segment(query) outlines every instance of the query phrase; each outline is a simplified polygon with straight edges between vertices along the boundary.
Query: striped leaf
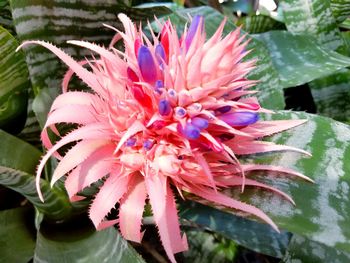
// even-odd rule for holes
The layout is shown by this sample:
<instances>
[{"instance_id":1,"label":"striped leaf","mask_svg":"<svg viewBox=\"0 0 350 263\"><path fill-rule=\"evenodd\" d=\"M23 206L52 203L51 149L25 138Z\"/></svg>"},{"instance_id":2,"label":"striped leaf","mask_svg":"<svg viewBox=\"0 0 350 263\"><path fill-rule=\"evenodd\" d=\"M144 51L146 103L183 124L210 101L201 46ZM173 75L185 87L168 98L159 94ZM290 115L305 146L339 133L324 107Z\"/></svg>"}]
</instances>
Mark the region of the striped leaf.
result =
<instances>
[{"instance_id":1,"label":"striped leaf","mask_svg":"<svg viewBox=\"0 0 350 263\"><path fill-rule=\"evenodd\" d=\"M7 30L0 26L0 103L0 128L10 130L9 124L11 121L15 121L15 126L20 129L21 127L20 123L16 118L24 114L24 119L26 114L26 103L27 97L26 93L30 85L28 78L28 70L24 59L23 52L15 52L18 45L17 41Z\"/></svg>"},{"instance_id":2,"label":"striped leaf","mask_svg":"<svg viewBox=\"0 0 350 263\"><path fill-rule=\"evenodd\" d=\"M259 84L255 88L260 91L258 95L259 100L264 107L272 109L284 109L284 101L282 87L276 70L273 65L267 49L261 42L253 38L252 38L248 48L253 50L247 57L248 60L253 58L258 59L256 68L248 75L249 79L259 80ZM207 36L211 36L216 30L224 18L224 16L217 11L207 6L205 7L179 9L169 16L172 21L180 32L183 31L184 26L188 19L188 15L194 16L195 15L201 15L205 17L205 25ZM224 33L228 33L237 28L231 21L227 21L226 25L224 29Z\"/></svg>"},{"instance_id":3,"label":"striped leaf","mask_svg":"<svg viewBox=\"0 0 350 263\"><path fill-rule=\"evenodd\" d=\"M284 258L283 257L283 262L287 263L304 262L324 262L341 263L350 262L350 253L347 253L322 244L305 238L301 236L294 235L291 240L289 244L287 252Z\"/></svg>"},{"instance_id":4,"label":"striped leaf","mask_svg":"<svg viewBox=\"0 0 350 263\"><path fill-rule=\"evenodd\" d=\"M279 234L266 224L260 223L238 216L234 214L221 211L210 206L191 201L188 201L180 203L180 217L193 223L197 226L219 233L225 237L234 240L237 244L263 254L269 255L278 258L282 258L287 248L291 235L290 233L283 231ZM196 200L193 197L192 200Z\"/></svg>"},{"instance_id":5,"label":"striped leaf","mask_svg":"<svg viewBox=\"0 0 350 263\"><path fill-rule=\"evenodd\" d=\"M144 263L144 261L127 242L120 235L114 228L110 228L97 232L91 227L82 228L82 222L76 222L76 225L66 226L53 226L49 229L41 228L41 232L38 232L34 258L34 263L50 262L51 263L66 263L77 262L84 263L101 262L110 263L121 262Z\"/></svg>"},{"instance_id":6,"label":"striped leaf","mask_svg":"<svg viewBox=\"0 0 350 263\"><path fill-rule=\"evenodd\" d=\"M254 34L266 32L272 30L280 30L285 29L285 25L283 23L279 22L268 16L262 15L253 15L251 16L246 16L239 18L236 24L241 25L243 30L251 34Z\"/></svg>"},{"instance_id":7,"label":"striped leaf","mask_svg":"<svg viewBox=\"0 0 350 263\"><path fill-rule=\"evenodd\" d=\"M6 262L27 263L32 259L34 252L35 243L35 239L31 225L30 219L34 217L30 210L24 207L0 211L0 226L1 224L0 232L0 262Z\"/></svg>"},{"instance_id":8,"label":"striped leaf","mask_svg":"<svg viewBox=\"0 0 350 263\"><path fill-rule=\"evenodd\" d=\"M350 166L348 161L350 157L350 126L335 121L330 119L305 113L282 112L273 115L273 119L308 119L307 123L301 126L274 136L269 139L279 144L284 144L310 151L314 157L308 158L297 153L287 152L264 154L241 159L243 163L262 163L282 166L296 170L308 176L314 180L314 184L301 180L277 173L249 173L247 176L277 188L290 195L296 203L295 207L286 200L275 194L257 189L250 189L246 187L244 194L240 193L241 188L233 188L225 193L258 207L268 214L281 229L346 253L350 253L350 233L348 225L350 218ZM208 217L208 210L196 215L195 222L201 221L206 222L211 229L229 233L229 231L223 229L225 224L231 225L230 229L236 229L236 233L241 232L243 236L237 236L234 240L244 240L246 233L255 232L256 237L249 240L243 245L259 251L265 251L273 246L273 242L263 242L266 231L261 232L252 228L251 224L235 224L234 217L226 216L225 222L222 216L211 212ZM279 253L283 251L288 243L283 242ZM270 115L265 118L270 120Z\"/></svg>"},{"instance_id":9,"label":"striped leaf","mask_svg":"<svg viewBox=\"0 0 350 263\"><path fill-rule=\"evenodd\" d=\"M9 0L0 0L0 26L1 26L8 30L11 34L15 34L12 18L11 12L9 4Z\"/></svg>"},{"instance_id":10,"label":"striped leaf","mask_svg":"<svg viewBox=\"0 0 350 263\"><path fill-rule=\"evenodd\" d=\"M296 86L306 83L318 78L329 75L343 68L350 66L350 58L341 55L318 44L315 39L307 35L292 35L291 33L284 31L273 31L260 34L255 36L265 43L270 52L271 57L276 69L278 70L282 85L284 88Z\"/></svg>"},{"instance_id":11,"label":"striped leaf","mask_svg":"<svg viewBox=\"0 0 350 263\"><path fill-rule=\"evenodd\" d=\"M346 18L350 17L350 1L348 0L331 0L331 6L332 12L338 23L339 23L343 22Z\"/></svg>"},{"instance_id":12,"label":"striped leaf","mask_svg":"<svg viewBox=\"0 0 350 263\"><path fill-rule=\"evenodd\" d=\"M21 194L37 207L39 211L43 213L48 217L55 220L64 218L70 215L72 208L65 192L57 187L51 188L46 180L41 180L41 188L43 192L45 201L43 204L39 199L35 185L35 177L31 174L35 173L35 168L39 162L41 152L27 143L15 137L0 130L0 184Z\"/></svg>"},{"instance_id":13,"label":"striped leaf","mask_svg":"<svg viewBox=\"0 0 350 263\"><path fill-rule=\"evenodd\" d=\"M313 36L319 40L319 42L329 49L347 52L347 47L341 35L335 19L332 14L330 3L330 0L282 0L280 3L283 10L284 20L288 30L294 34L305 34Z\"/></svg>"},{"instance_id":14,"label":"striped leaf","mask_svg":"<svg viewBox=\"0 0 350 263\"><path fill-rule=\"evenodd\" d=\"M158 7L141 9L131 8L118 1L91 0L73 1L67 1L55 0L51 1L39 0L11 0L11 6L14 23L20 41L36 39L48 41L63 48L67 53L78 59L82 59L91 53L86 50L69 45L65 42L72 39L89 41L101 44L108 45L115 32L103 26L103 23L111 25L116 27L120 27L120 23L116 17L118 13L122 12L137 20L151 18L156 14L165 14L170 12L166 7ZM66 67L49 51L37 46L29 46L25 48L26 54L26 60L29 67L30 76L36 95L41 88L48 87L58 90Z\"/></svg>"},{"instance_id":15,"label":"striped leaf","mask_svg":"<svg viewBox=\"0 0 350 263\"><path fill-rule=\"evenodd\" d=\"M350 120L350 107L349 103L350 97L350 91L349 87L350 79L350 70L344 69L334 74L327 77L315 80L309 83L314 101L317 107L317 112L322 115L330 117L337 120L345 122Z\"/></svg>"}]
</instances>

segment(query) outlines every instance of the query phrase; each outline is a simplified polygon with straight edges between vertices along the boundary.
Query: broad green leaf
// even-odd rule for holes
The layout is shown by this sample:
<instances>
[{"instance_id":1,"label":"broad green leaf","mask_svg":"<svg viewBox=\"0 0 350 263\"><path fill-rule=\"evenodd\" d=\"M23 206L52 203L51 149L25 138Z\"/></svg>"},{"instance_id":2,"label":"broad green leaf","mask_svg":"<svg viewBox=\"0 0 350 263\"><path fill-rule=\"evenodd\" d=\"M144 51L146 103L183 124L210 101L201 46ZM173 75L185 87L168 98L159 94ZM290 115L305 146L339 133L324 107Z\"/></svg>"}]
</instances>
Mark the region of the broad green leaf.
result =
<instances>
[{"instance_id":1,"label":"broad green leaf","mask_svg":"<svg viewBox=\"0 0 350 263\"><path fill-rule=\"evenodd\" d=\"M15 52L18 45L17 41L7 30L0 26L0 103L0 128L10 129L8 123L15 119L19 116L26 113L26 108L27 90L30 86L28 79L28 73L27 66L24 59L23 52ZM20 127L20 122L17 122L17 126Z\"/></svg>"},{"instance_id":2,"label":"broad green leaf","mask_svg":"<svg viewBox=\"0 0 350 263\"><path fill-rule=\"evenodd\" d=\"M247 16L239 18L236 24L238 25L242 25L242 29L247 32L253 34L261 33L266 32L272 30L279 30L285 29L285 27L283 23L279 22L268 16L262 15L253 15L251 16Z\"/></svg>"},{"instance_id":3,"label":"broad green leaf","mask_svg":"<svg viewBox=\"0 0 350 263\"><path fill-rule=\"evenodd\" d=\"M40 156L41 156L41 152L29 144L1 130L0 131L0 166L8 167L14 169L29 173L35 173L35 168L39 162Z\"/></svg>"},{"instance_id":4,"label":"broad green leaf","mask_svg":"<svg viewBox=\"0 0 350 263\"><path fill-rule=\"evenodd\" d=\"M350 17L350 1L348 0L330 0L331 4L331 9L333 14L337 21L338 22L343 22L346 18Z\"/></svg>"},{"instance_id":5,"label":"broad green leaf","mask_svg":"<svg viewBox=\"0 0 350 263\"><path fill-rule=\"evenodd\" d=\"M279 73L282 85L284 88L296 86L306 83L318 78L329 75L343 68L350 66L350 58L341 55L335 52L323 47L317 43L315 39L307 35L292 35L291 33L284 31L272 31L254 36L264 42L269 50L271 55L272 61Z\"/></svg>"},{"instance_id":6,"label":"broad green leaf","mask_svg":"<svg viewBox=\"0 0 350 263\"><path fill-rule=\"evenodd\" d=\"M201 230L187 230L186 233L187 239L189 243L189 250L184 252L185 262L198 263L213 263L211 262L222 263L233 262L237 254L237 244L231 240L222 237L218 235L214 235L213 233L209 233Z\"/></svg>"},{"instance_id":7,"label":"broad green leaf","mask_svg":"<svg viewBox=\"0 0 350 263\"><path fill-rule=\"evenodd\" d=\"M55 89L44 88L40 90L40 91L33 101L33 110L40 125L43 128L45 124L46 120L52 104L55 98L57 97L58 93Z\"/></svg>"},{"instance_id":8,"label":"broad green leaf","mask_svg":"<svg viewBox=\"0 0 350 263\"><path fill-rule=\"evenodd\" d=\"M117 18L118 13L126 13L136 20L140 20L153 19L153 15L166 14L170 12L167 8L163 7L145 8L141 9L133 8L127 6L121 2L115 1L94 0L90 1L63 1L55 0L51 1L39 0L11 0L11 6L14 23L20 41L31 40L35 39L48 41L62 48L68 53L78 59L82 59L86 56L90 56L90 52L85 49L75 47L66 43L67 40L84 40L106 45L108 45L115 32L103 26L103 23L111 25L120 28L121 24ZM36 95L41 88L48 87L58 90L66 69L62 62L57 59L55 55L41 47L32 45L25 48L27 63L29 68L30 76Z\"/></svg>"},{"instance_id":9,"label":"broad green leaf","mask_svg":"<svg viewBox=\"0 0 350 263\"><path fill-rule=\"evenodd\" d=\"M33 257L35 245L35 234L33 224L33 216L29 209L22 207L18 208L0 211L0 262L6 262L27 263Z\"/></svg>"},{"instance_id":10,"label":"broad green leaf","mask_svg":"<svg viewBox=\"0 0 350 263\"><path fill-rule=\"evenodd\" d=\"M294 235L291 240L289 244L287 253L283 259L283 262L288 263L302 262L305 263L324 262L341 263L350 262L350 253L348 253L334 249L333 247L326 246L320 243L312 241L301 236Z\"/></svg>"},{"instance_id":11,"label":"broad green leaf","mask_svg":"<svg viewBox=\"0 0 350 263\"><path fill-rule=\"evenodd\" d=\"M43 202L39 199L37 191L35 184L35 177L32 175L21 171L6 167L0 165L0 184L17 192L21 194L25 197L42 213L50 220L63 220L68 218L72 215L73 211L72 205L71 205L67 196L66 192L55 186L51 188L49 184L46 180L40 180L40 186L45 202Z\"/></svg>"},{"instance_id":12,"label":"broad green leaf","mask_svg":"<svg viewBox=\"0 0 350 263\"><path fill-rule=\"evenodd\" d=\"M349 103L350 97L350 89L349 85L350 81L350 70L344 69L334 74L327 77L315 80L309 83L314 100L317 107L317 112L322 115L327 116L340 121L350 121L350 107Z\"/></svg>"},{"instance_id":13,"label":"broad green leaf","mask_svg":"<svg viewBox=\"0 0 350 263\"><path fill-rule=\"evenodd\" d=\"M191 201L187 201L180 204L180 217L193 223L199 226L221 234L222 235L233 240L238 244L260 253L279 258L282 258L287 248L291 235L283 230L280 234L275 231L268 225L254 221L229 213L204 205Z\"/></svg>"},{"instance_id":14,"label":"broad green leaf","mask_svg":"<svg viewBox=\"0 0 350 263\"><path fill-rule=\"evenodd\" d=\"M289 31L294 34L305 34L313 36L328 49L346 52L347 48L341 35L335 19L333 16L329 0L284 0L279 3L283 9L284 21Z\"/></svg>"},{"instance_id":15,"label":"broad green leaf","mask_svg":"<svg viewBox=\"0 0 350 263\"><path fill-rule=\"evenodd\" d=\"M273 65L267 49L261 42L253 38L252 38L248 48L253 50L247 57L248 60L253 58L258 59L256 68L248 75L249 79L259 80L259 84L254 88L260 91L257 95L261 104L266 108L275 109L284 109L284 101L282 87L276 70ZM169 16L171 20L176 26L177 30L182 32L186 22L188 21L188 17L189 13L192 17L195 15L201 15L205 17L205 25L207 36L210 37L216 30L224 18L224 16L212 8L206 7L199 7L197 8L179 9ZM227 21L224 32L226 34L236 29L236 26L231 21Z\"/></svg>"},{"instance_id":16,"label":"broad green leaf","mask_svg":"<svg viewBox=\"0 0 350 263\"><path fill-rule=\"evenodd\" d=\"M121 236L113 227L100 231L96 231L91 227L86 227L80 223L65 228L58 225L51 225L49 230L47 231L42 227L37 235L37 240L34 258L34 263L44 262L57 263L69 263L73 262L88 263L102 262L109 263L121 262L144 263L144 261L126 241Z\"/></svg>"},{"instance_id":17,"label":"broad green leaf","mask_svg":"<svg viewBox=\"0 0 350 263\"><path fill-rule=\"evenodd\" d=\"M0 0L0 26L1 26L7 29L11 34L15 34L14 28L13 26L12 17L9 4L9 0Z\"/></svg>"}]
</instances>

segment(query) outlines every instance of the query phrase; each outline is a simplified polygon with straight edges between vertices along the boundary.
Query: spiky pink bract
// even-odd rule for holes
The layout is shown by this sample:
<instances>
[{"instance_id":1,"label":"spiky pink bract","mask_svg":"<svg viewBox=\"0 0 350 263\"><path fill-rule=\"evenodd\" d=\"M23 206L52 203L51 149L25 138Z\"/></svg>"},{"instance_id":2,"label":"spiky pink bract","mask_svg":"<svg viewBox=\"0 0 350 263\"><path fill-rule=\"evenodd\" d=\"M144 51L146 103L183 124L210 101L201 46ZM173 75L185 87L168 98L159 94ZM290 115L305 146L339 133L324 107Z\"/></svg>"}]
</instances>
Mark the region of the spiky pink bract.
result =
<instances>
[{"instance_id":1,"label":"spiky pink bract","mask_svg":"<svg viewBox=\"0 0 350 263\"><path fill-rule=\"evenodd\" d=\"M174 253L188 249L185 236L181 236L178 220L174 193L188 192L215 203L255 215L277 229L276 225L259 209L224 195L219 191L228 187L249 185L272 190L292 201L288 196L276 189L245 177L244 172L254 170L269 170L292 174L307 179L307 177L286 168L266 165L241 165L236 155L259 153L274 151L289 150L307 153L291 147L260 141L261 138L302 124L305 120L277 121L259 121L259 112L264 112L256 98L245 96L253 93L247 89L256 83L244 77L254 66L254 61L242 62L247 44L238 29L222 37L225 20L221 24L215 34L206 41L203 17L195 16L189 29L179 38L173 26L169 21L162 25L159 38L151 31L153 39L149 40L125 15L120 14L119 18L124 26L125 32L118 31L115 40L124 39L124 52L111 48L107 49L91 43L82 41L68 41L72 44L87 48L99 54L99 59L77 62L53 45L40 41L27 41L23 45L32 43L41 45L49 49L65 62L70 68L63 81L63 94L57 97L53 104L42 134L43 143L49 149L37 169L37 187L41 198L39 180L45 164L51 155L55 155L60 161L52 177L51 185L67 174L65 185L71 201L79 200L79 192L100 179L105 179L90 207L90 217L96 228L101 229L119 223L120 231L126 239L138 242L142 240L141 226L143 210L146 202L150 203L163 246L170 260L175 263ZM52 145L46 131L50 128L59 135L55 126L59 123L76 123L78 127ZM91 88L91 92L68 91L68 83L74 73ZM119 203L119 220L106 221L104 217ZM56 150L71 142L77 142L63 157ZM84 64L89 65L92 71L83 68Z\"/></svg>"}]
</instances>

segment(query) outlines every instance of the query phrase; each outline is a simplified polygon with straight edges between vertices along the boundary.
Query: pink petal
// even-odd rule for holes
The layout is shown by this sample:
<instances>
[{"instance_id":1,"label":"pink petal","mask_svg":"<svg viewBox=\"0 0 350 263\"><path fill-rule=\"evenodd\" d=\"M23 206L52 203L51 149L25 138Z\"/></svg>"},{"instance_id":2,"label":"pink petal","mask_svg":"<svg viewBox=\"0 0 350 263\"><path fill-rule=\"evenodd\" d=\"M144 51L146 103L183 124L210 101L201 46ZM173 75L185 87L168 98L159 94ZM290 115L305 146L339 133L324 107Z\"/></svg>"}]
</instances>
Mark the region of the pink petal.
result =
<instances>
[{"instance_id":1,"label":"pink petal","mask_svg":"<svg viewBox=\"0 0 350 263\"><path fill-rule=\"evenodd\" d=\"M136 173L131 180L129 184L128 192L126 194L120 201L119 216L119 224L121 233L125 239L140 243L142 238L141 229L141 225L145 202L147 195L144 180L142 176Z\"/></svg>"}]
</instances>

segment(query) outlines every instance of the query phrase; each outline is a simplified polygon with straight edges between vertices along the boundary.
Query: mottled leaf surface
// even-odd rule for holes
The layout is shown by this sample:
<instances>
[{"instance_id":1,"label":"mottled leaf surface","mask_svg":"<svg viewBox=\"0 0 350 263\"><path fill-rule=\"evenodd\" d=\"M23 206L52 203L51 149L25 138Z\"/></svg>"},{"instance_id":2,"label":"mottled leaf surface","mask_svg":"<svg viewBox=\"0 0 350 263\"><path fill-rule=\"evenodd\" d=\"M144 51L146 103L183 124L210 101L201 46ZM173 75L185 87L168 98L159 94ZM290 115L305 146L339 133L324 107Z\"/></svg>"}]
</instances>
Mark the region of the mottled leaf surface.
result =
<instances>
[{"instance_id":1,"label":"mottled leaf surface","mask_svg":"<svg viewBox=\"0 0 350 263\"><path fill-rule=\"evenodd\" d=\"M22 207L1 211L0 212L0 262L6 262L27 263L33 257L35 244L35 236L33 232L31 218L34 222L34 217L27 208Z\"/></svg>"},{"instance_id":2,"label":"mottled leaf surface","mask_svg":"<svg viewBox=\"0 0 350 263\"><path fill-rule=\"evenodd\" d=\"M296 86L306 83L318 78L329 75L343 68L350 66L350 58L341 55L318 44L314 38L307 35L292 35L291 33L284 31L272 31L254 36L264 42L269 50L271 55L272 61L278 71L282 85L284 88Z\"/></svg>"},{"instance_id":3,"label":"mottled leaf surface","mask_svg":"<svg viewBox=\"0 0 350 263\"><path fill-rule=\"evenodd\" d=\"M240 25L241 25L243 30L251 34L254 34L266 32L272 30L281 30L285 29L285 25L282 23L268 16L262 15L254 15L250 16L244 16L238 19L237 23L235 24Z\"/></svg>"},{"instance_id":4,"label":"mottled leaf surface","mask_svg":"<svg viewBox=\"0 0 350 263\"><path fill-rule=\"evenodd\" d=\"M144 263L144 261L118 232L113 227L100 231L95 231L92 227L89 229L78 227L65 230L61 228L59 233L51 233L55 232L54 225L49 233L38 232L34 258L34 263L42 263L46 262L51 263L69 263L73 262L88 263L96 263L101 262L110 263L121 262Z\"/></svg>"},{"instance_id":5,"label":"mottled leaf surface","mask_svg":"<svg viewBox=\"0 0 350 263\"><path fill-rule=\"evenodd\" d=\"M329 49L346 52L347 48L341 35L335 19L333 16L330 1L320 0L284 0L280 2L280 4L283 10L284 21L288 30L294 34L307 34L316 37L320 43Z\"/></svg>"}]
</instances>

